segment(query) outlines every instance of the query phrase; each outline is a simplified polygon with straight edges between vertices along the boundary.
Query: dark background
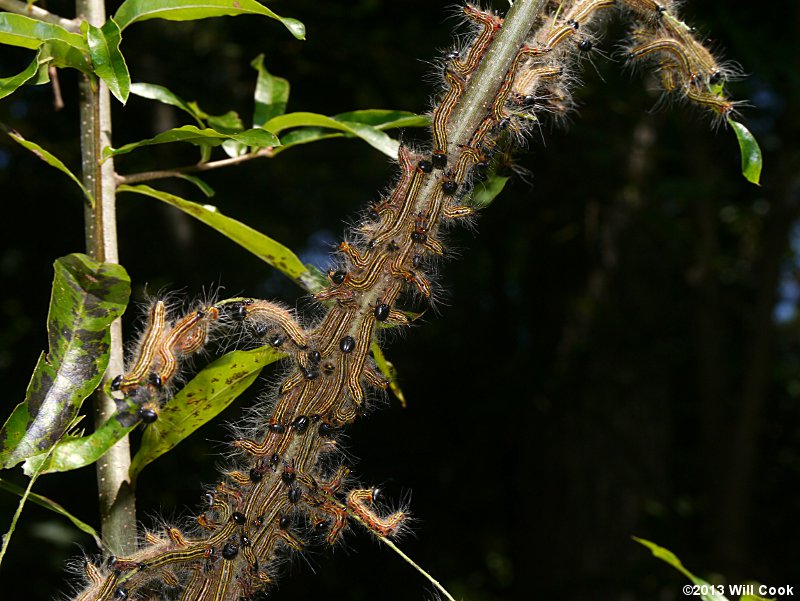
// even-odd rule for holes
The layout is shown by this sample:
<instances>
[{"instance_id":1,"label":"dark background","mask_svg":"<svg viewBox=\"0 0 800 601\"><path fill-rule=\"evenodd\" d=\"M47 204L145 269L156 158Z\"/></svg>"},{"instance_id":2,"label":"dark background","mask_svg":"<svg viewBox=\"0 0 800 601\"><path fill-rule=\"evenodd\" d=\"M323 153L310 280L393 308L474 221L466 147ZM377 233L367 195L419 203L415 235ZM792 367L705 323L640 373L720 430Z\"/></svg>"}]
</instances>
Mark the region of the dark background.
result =
<instances>
[{"instance_id":1,"label":"dark background","mask_svg":"<svg viewBox=\"0 0 800 601\"><path fill-rule=\"evenodd\" d=\"M409 405L402 410L396 400L350 428L348 450L359 459L354 470L366 483L380 483L395 500L408 499L417 523L402 546L458 597L471 601L538 598L555 600L680 600L683 577L630 540L636 534L672 549L699 575L734 583L749 579L773 585L800 584L797 555L800 466L800 333L797 314L800 193L798 119L800 9L798 3L707 0L688 3L684 15L750 75L730 86L735 98L750 99L742 114L764 149L763 187L749 186L741 176L735 136L682 105L654 111L659 96L619 61L620 28L612 26L584 73L586 85L577 92L580 108L566 128L546 127L516 159L531 175L515 181L479 219L477 231L454 230L449 247L457 259L441 266L441 299L410 332L388 346ZM277 23L253 16L188 23L145 22L126 29L123 47L134 80L162 84L215 115L233 109L250 119L255 75L248 63L263 51L267 69L292 81L289 110L330 114L360 108L393 108L421 112L429 108L431 61L450 44L454 10L449 2L310 1L278 2L270 8L306 22L309 41L297 42ZM0 177L4 214L0 227L0 387L4 417L23 399L30 372L46 342L45 320L54 258L83 249L81 197L67 179L6 138L0 145ZM296 148L277 157L206 175L221 210L282 241L308 260L322 260L362 205L374 199L394 173L388 159L357 140L334 140ZM300 291L270 268L203 225L144 196L119 196L121 261L131 274L136 300L163 288L192 295L220 283L228 295L247 294L297 303ZM337 549L311 551L285 569L276 598L432 599L431 587L396 556L358 532ZM62 564L93 544L63 519L28 503L0 573L0 598L40 600L68 590ZM144 471L138 490L139 519L187 514L199 500L202 484L211 482L226 435L223 426L210 425ZM0 103L0 119L79 169L76 75L61 72L66 109L54 113L50 87L25 88ZM132 96L126 108L115 105L114 141L117 146L190 121L171 109ZM97 526L95 474L88 470L42 478L35 488ZM169 145L121 157L116 166L121 173L189 164L198 156L189 145ZM32 53L2 47L0 75L18 73ZM205 203L189 184L164 180L155 186ZM6 529L17 500L0 492L0 528ZM51 2L51 9L69 16L68 4ZM2 476L23 483L19 468ZM224 415L234 420L247 399Z\"/></svg>"}]
</instances>

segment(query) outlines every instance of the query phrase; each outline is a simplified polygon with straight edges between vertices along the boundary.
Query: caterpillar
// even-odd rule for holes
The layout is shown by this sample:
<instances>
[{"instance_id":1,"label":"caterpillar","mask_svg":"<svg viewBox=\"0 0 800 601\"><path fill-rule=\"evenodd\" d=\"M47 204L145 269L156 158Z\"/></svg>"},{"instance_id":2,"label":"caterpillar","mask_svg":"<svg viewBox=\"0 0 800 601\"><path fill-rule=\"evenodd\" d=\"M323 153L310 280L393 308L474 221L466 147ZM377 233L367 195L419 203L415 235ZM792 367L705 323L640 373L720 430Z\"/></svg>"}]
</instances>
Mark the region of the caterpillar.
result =
<instances>
[{"instance_id":1,"label":"caterpillar","mask_svg":"<svg viewBox=\"0 0 800 601\"><path fill-rule=\"evenodd\" d=\"M513 30L507 20L468 4L463 12L476 29L465 50L448 53L442 93L432 112L432 142L428 148L399 147L397 175L392 190L370 208L368 220L350 230L336 252L337 267L328 271L326 287L314 295L322 317L307 321L280 304L258 299L230 299L201 307L170 321L165 303L155 301L130 368L111 385L133 404L158 403L162 389L175 379L182 360L202 348L223 313L261 342L286 352L286 375L255 418L240 425L231 444L236 458L209 493L189 532L170 525L144 535L145 545L128 558L111 557L100 563L85 562L85 587L73 597L77 601L170 598L186 601L256 601L272 588L281 557L303 550L320 538L332 546L340 540L351 516L378 537L397 536L410 520L406 507L390 512L381 509L377 490L353 481L340 449L341 431L369 410L387 384L369 353L384 326L405 327L411 322L402 309L407 295L427 300L432 297L433 275L428 266L447 252L442 230L473 215L470 191L486 177L495 156L521 139L533 123L550 114L557 116L570 108L569 95L581 53L591 51L601 21L615 5L635 20L631 61L653 58L666 88L725 117L734 107L712 79L715 64L673 13L672 5L639 0L579 0L548 3L548 13ZM489 59L499 61L497 82L483 92L484 100L470 105L466 99L479 85L481 68ZM493 50L507 34L515 49L506 59L491 59Z\"/></svg>"},{"instance_id":2,"label":"caterpillar","mask_svg":"<svg viewBox=\"0 0 800 601\"><path fill-rule=\"evenodd\" d=\"M126 373L115 376L110 383L111 391L122 393L123 398L116 402L123 413L131 403L137 409L136 414L143 423L153 423L157 419L161 407L165 401L170 387L179 372L180 364L203 348L208 341L210 330L220 317L218 307L206 304L174 321L169 321L166 301L160 299L153 302L148 312L147 324L136 347L135 359Z\"/></svg>"}]
</instances>

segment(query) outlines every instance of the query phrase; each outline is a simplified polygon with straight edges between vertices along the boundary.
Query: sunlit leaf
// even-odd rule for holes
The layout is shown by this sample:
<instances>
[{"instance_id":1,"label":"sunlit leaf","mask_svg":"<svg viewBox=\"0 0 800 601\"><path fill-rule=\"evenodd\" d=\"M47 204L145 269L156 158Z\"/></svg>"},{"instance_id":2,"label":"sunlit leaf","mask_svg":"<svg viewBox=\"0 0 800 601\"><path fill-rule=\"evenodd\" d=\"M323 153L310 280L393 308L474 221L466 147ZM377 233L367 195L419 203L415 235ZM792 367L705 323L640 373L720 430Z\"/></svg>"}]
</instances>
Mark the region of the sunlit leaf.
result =
<instances>
[{"instance_id":1,"label":"sunlit leaf","mask_svg":"<svg viewBox=\"0 0 800 601\"><path fill-rule=\"evenodd\" d=\"M245 14L259 14L279 21L298 39L305 39L305 26L297 19L281 17L254 0L125 0L115 14L114 18L122 29L136 22L157 18L175 21L193 20L223 16L233 16Z\"/></svg>"},{"instance_id":2,"label":"sunlit leaf","mask_svg":"<svg viewBox=\"0 0 800 601\"><path fill-rule=\"evenodd\" d=\"M138 83L133 83L130 88L130 93L137 96L158 101L181 109L193 117L202 128L206 125L193 106L189 103L182 99L165 87L156 84Z\"/></svg>"},{"instance_id":3,"label":"sunlit leaf","mask_svg":"<svg viewBox=\"0 0 800 601\"><path fill-rule=\"evenodd\" d=\"M4 98L14 92L21 86L30 81L36 76L39 71L40 66L47 63L50 59L40 49L33 61L20 73L14 76L4 78L0 78L0 99Z\"/></svg>"},{"instance_id":4,"label":"sunlit leaf","mask_svg":"<svg viewBox=\"0 0 800 601\"><path fill-rule=\"evenodd\" d=\"M80 189L91 207L95 204L92 196L77 177L56 157L36 143L24 139L19 133L11 131L7 133L13 140L34 154L43 161L49 165L57 169L68 176Z\"/></svg>"},{"instance_id":5,"label":"sunlit leaf","mask_svg":"<svg viewBox=\"0 0 800 601\"><path fill-rule=\"evenodd\" d=\"M45 40L57 40L88 54L88 47L82 35L70 32L58 25L31 18L26 16L8 12L0 12L0 44L5 44L33 49L38 49Z\"/></svg>"},{"instance_id":6,"label":"sunlit leaf","mask_svg":"<svg viewBox=\"0 0 800 601\"><path fill-rule=\"evenodd\" d=\"M133 460L130 469L130 476L133 481L145 466L174 447L196 430L219 414L255 381L263 367L287 356L271 347L264 347L249 351L233 351L218 359L200 372L182 389L178 392L160 412L158 420L145 430L140 448Z\"/></svg>"},{"instance_id":7,"label":"sunlit leaf","mask_svg":"<svg viewBox=\"0 0 800 601\"><path fill-rule=\"evenodd\" d=\"M340 121L334 118L314 113L302 112L297 112L277 116L266 122L263 127L276 134L288 129L308 126L325 128L343 132L347 135L358 137L390 157L397 158L399 143L377 128L366 124L355 122ZM282 149L276 149L277 153Z\"/></svg>"},{"instance_id":8,"label":"sunlit leaf","mask_svg":"<svg viewBox=\"0 0 800 601\"><path fill-rule=\"evenodd\" d=\"M12 467L27 458L47 451L62 437L73 422L83 401L98 385L107 367L109 347L109 325L125 310L130 292L130 283L125 270L119 265L94 262L84 255L72 254L57 260L54 265L55 273L48 317L49 352L41 355L27 389L25 400L16 407L0 431L0 465L5 468Z\"/></svg>"},{"instance_id":9,"label":"sunlit leaf","mask_svg":"<svg viewBox=\"0 0 800 601\"><path fill-rule=\"evenodd\" d=\"M403 127L428 127L431 123L430 117L423 115L418 115L412 112L380 109L364 109L337 114L333 118L336 120L346 122L354 122L372 126L377 129L384 130Z\"/></svg>"},{"instance_id":10,"label":"sunlit leaf","mask_svg":"<svg viewBox=\"0 0 800 601\"><path fill-rule=\"evenodd\" d=\"M208 128L200 129L192 125L187 125L182 127L172 129L161 133L152 138L128 144L116 149L106 147L103 151L104 158L125 154L144 146L177 142L187 142L195 145L209 147L222 145L226 140L234 140L248 146L259 147L277 146L280 142L274 134L264 129L256 128L237 133L229 134L222 133Z\"/></svg>"},{"instance_id":11,"label":"sunlit leaf","mask_svg":"<svg viewBox=\"0 0 800 601\"><path fill-rule=\"evenodd\" d=\"M65 437L56 444L49 457L44 454L29 457L23 465L23 470L26 475L31 475L36 470L45 473L61 472L73 470L93 464L115 444L130 432L138 423L124 419L123 414L117 414L104 423L91 434L80 437Z\"/></svg>"},{"instance_id":12,"label":"sunlit leaf","mask_svg":"<svg viewBox=\"0 0 800 601\"><path fill-rule=\"evenodd\" d=\"M287 79L271 75L263 65L264 54L259 54L250 64L258 73L254 98L255 104L253 122L253 127L262 127L268 120L285 113L290 91L290 85Z\"/></svg>"},{"instance_id":13,"label":"sunlit leaf","mask_svg":"<svg viewBox=\"0 0 800 601\"><path fill-rule=\"evenodd\" d=\"M121 30L113 19L109 19L100 29L85 22L86 26L86 32L90 54L95 72L106 84L113 95L124 105L127 101L131 84L129 72L124 58L119 49L121 38Z\"/></svg>"},{"instance_id":14,"label":"sunlit leaf","mask_svg":"<svg viewBox=\"0 0 800 601\"><path fill-rule=\"evenodd\" d=\"M65 517L79 529L93 537L99 549L103 547L101 538L98 533L94 528L71 514L60 504L44 496L32 492L27 495L31 502L50 510ZM7 481L0 479L0 488L18 496L23 496L25 490Z\"/></svg>"},{"instance_id":15,"label":"sunlit leaf","mask_svg":"<svg viewBox=\"0 0 800 601\"><path fill-rule=\"evenodd\" d=\"M310 291L316 287L317 283L315 278L292 251L277 241L232 218L225 216L215 206L198 204L168 193L143 185L120 185L117 192L132 192L152 197L174 206L208 225L280 271L295 281L303 288Z\"/></svg>"},{"instance_id":16,"label":"sunlit leaf","mask_svg":"<svg viewBox=\"0 0 800 601\"><path fill-rule=\"evenodd\" d=\"M736 134L740 149L742 169L742 175L750 182L760 186L760 177L762 169L762 155L761 150L755 138L749 130L742 124L732 119L727 119Z\"/></svg>"}]
</instances>

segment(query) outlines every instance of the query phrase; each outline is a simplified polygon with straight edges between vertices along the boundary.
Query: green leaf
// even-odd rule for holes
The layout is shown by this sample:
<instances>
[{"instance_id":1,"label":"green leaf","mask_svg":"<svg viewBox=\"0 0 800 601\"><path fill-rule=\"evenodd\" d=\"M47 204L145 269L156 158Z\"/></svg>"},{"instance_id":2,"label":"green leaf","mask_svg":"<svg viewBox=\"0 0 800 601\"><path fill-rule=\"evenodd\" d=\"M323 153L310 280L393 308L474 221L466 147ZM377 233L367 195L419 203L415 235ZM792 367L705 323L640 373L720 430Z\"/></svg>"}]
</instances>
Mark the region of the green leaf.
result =
<instances>
[{"instance_id":1,"label":"green leaf","mask_svg":"<svg viewBox=\"0 0 800 601\"><path fill-rule=\"evenodd\" d=\"M132 422L124 418L124 414L120 413L111 418L89 435L80 437L71 437L67 436L57 443L51 453L36 455L27 459L23 466L23 471L27 476L38 471L42 473L66 472L93 464L115 444L130 432L138 423L138 419Z\"/></svg>"},{"instance_id":2,"label":"green leaf","mask_svg":"<svg viewBox=\"0 0 800 601\"><path fill-rule=\"evenodd\" d=\"M36 143L26 140L17 132L11 131L7 134L16 142L33 153L43 161L49 165L59 170L68 176L80 189L87 200L90 206L94 206L94 200L92 196L79 179L56 157Z\"/></svg>"},{"instance_id":3,"label":"green leaf","mask_svg":"<svg viewBox=\"0 0 800 601\"><path fill-rule=\"evenodd\" d=\"M129 72L124 58L119 49L121 38L121 30L113 19L109 19L100 29L85 22L87 26L86 32L90 54L96 74L106 83L111 93L124 105L127 101L131 84Z\"/></svg>"},{"instance_id":4,"label":"green leaf","mask_svg":"<svg viewBox=\"0 0 800 601\"><path fill-rule=\"evenodd\" d=\"M312 291L317 284L316 280L295 254L289 249L275 240L232 218L223 215L215 206L198 204L168 193L154 189L145 185L120 185L117 192L132 192L152 197L172 205L208 225L291 278L306 290Z\"/></svg>"},{"instance_id":5,"label":"green leaf","mask_svg":"<svg viewBox=\"0 0 800 601\"><path fill-rule=\"evenodd\" d=\"M176 177L186 180L193 184L200 189L203 194L208 198L212 197L216 194L212 187L198 177L193 176L185 174L177 174Z\"/></svg>"},{"instance_id":6,"label":"green leaf","mask_svg":"<svg viewBox=\"0 0 800 601\"><path fill-rule=\"evenodd\" d=\"M470 197L470 205L479 210L484 208L491 204L496 197L504 188L510 178L506 176L499 176L495 175L488 178L488 179L475 187Z\"/></svg>"},{"instance_id":7,"label":"green leaf","mask_svg":"<svg viewBox=\"0 0 800 601\"><path fill-rule=\"evenodd\" d=\"M93 537L99 549L103 548L101 538L96 530L92 527L71 514L60 504L44 496L34 493L29 493L28 498L34 503L52 511L65 517L73 523L77 528ZM25 494L25 490L7 481L0 479L0 488L21 497Z\"/></svg>"},{"instance_id":8,"label":"green leaf","mask_svg":"<svg viewBox=\"0 0 800 601\"><path fill-rule=\"evenodd\" d=\"M201 127L205 126L203 118L195 109L196 105L192 106L165 87L153 84L139 83L133 83L130 88L130 93L140 97L158 101L181 109L193 117Z\"/></svg>"},{"instance_id":9,"label":"green leaf","mask_svg":"<svg viewBox=\"0 0 800 601\"><path fill-rule=\"evenodd\" d=\"M197 429L215 417L255 381L263 367L287 356L271 347L263 347L249 351L233 351L218 359L200 372L181 390L174 396L160 412L158 420L145 430L140 449L133 459L130 469L130 476L133 481L146 465L173 448Z\"/></svg>"},{"instance_id":10,"label":"green leaf","mask_svg":"<svg viewBox=\"0 0 800 601\"><path fill-rule=\"evenodd\" d=\"M0 99L4 98L14 92L21 86L34 78L37 74L41 65L45 64L51 60L40 49L36 56L26 69L17 75L6 78L0 78Z\"/></svg>"},{"instance_id":11,"label":"green leaf","mask_svg":"<svg viewBox=\"0 0 800 601\"><path fill-rule=\"evenodd\" d=\"M771 599L764 598L756 595L752 595L746 594L748 595L742 595L739 600L740 601L775 601L777 600L773 598Z\"/></svg>"},{"instance_id":12,"label":"green leaf","mask_svg":"<svg viewBox=\"0 0 800 601\"><path fill-rule=\"evenodd\" d=\"M337 114L333 118L340 121L353 122L369 125L381 130L403 127L427 127L431 125L430 117L423 115L418 115L412 112L381 109L364 109Z\"/></svg>"},{"instance_id":13,"label":"green leaf","mask_svg":"<svg viewBox=\"0 0 800 601\"><path fill-rule=\"evenodd\" d=\"M157 18L176 21L193 20L222 16L235 16L245 14L259 14L280 21L290 32L294 37L301 40L305 39L305 27L299 20L281 17L254 0L125 0L119 8L114 17L122 30L132 23Z\"/></svg>"},{"instance_id":14,"label":"green leaf","mask_svg":"<svg viewBox=\"0 0 800 601\"><path fill-rule=\"evenodd\" d=\"M85 41L81 35L67 31L61 26L13 13L4 12L0 14L0 43L32 49L38 49L45 40L57 40L80 51L88 54L89 50Z\"/></svg>"},{"instance_id":15,"label":"green leaf","mask_svg":"<svg viewBox=\"0 0 800 601\"><path fill-rule=\"evenodd\" d=\"M235 134L244 131L244 126L242 121L238 114L234 111L230 111L224 115L214 116L208 116L207 121L210 128L225 134Z\"/></svg>"},{"instance_id":16,"label":"green leaf","mask_svg":"<svg viewBox=\"0 0 800 601\"><path fill-rule=\"evenodd\" d=\"M683 565L676 555L669 550L658 545L648 540L636 537L631 538L635 541L650 549L651 553L657 558L672 566L695 584L701 586L709 587L709 583L693 574L687 569ZM726 597L713 592L710 594L702 594L698 597L703 601L728 601Z\"/></svg>"},{"instance_id":17,"label":"green leaf","mask_svg":"<svg viewBox=\"0 0 800 601\"><path fill-rule=\"evenodd\" d=\"M125 271L120 265L95 262L85 255L72 254L55 261L55 274L48 317L49 352L40 357L28 387L25 400L16 407L0 431L0 466L10 468L27 458L47 451L62 437L73 422L83 401L98 385L107 367L109 347L109 325L124 312L130 293L130 281Z\"/></svg>"},{"instance_id":18,"label":"green leaf","mask_svg":"<svg viewBox=\"0 0 800 601\"><path fill-rule=\"evenodd\" d=\"M285 113L290 92L290 83L285 79L271 75L263 65L264 54L259 54L250 64L258 73L254 97L255 103L253 122L253 127L263 127L266 122L275 117Z\"/></svg>"},{"instance_id":19,"label":"green leaf","mask_svg":"<svg viewBox=\"0 0 800 601\"><path fill-rule=\"evenodd\" d=\"M256 128L233 134L225 134L208 128L200 129L191 124L163 132L150 139L127 144L117 149L106 147L103 151L104 158L125 154L144 146L176 142L187 142L204 147L218 146L227 140L234 140L248 146L263 147L277 146L281 143L274 134L264 129Z\"/></svg>"},{"instance_id":20,"label":"green leaf","mask_svg":"<svg viewBox=\"0 0 800 601\"><path fill-rule=\"evenodd\" d=\"M77 69L84 73L91 75L93 71L92 67L88 61L88 51L78 48L58 39L45 40L41 48L43 56L51 60L53 65L57 67L68 67Z\"/></svg>"},{"instance_id":21,"label":"green leaf","mask_svg":"<svg viewBox=\"0 0 800 601\"><path fill-rule=\"evenodd\" d=\"M728 121L732 126L738 141L741 155L742 173L745 178L753 184L760 185L760 177L762 169L762 155L761 150L755 138L749 130L742 124L729 118Z\"/></svg>"},{"instance_id":22,"label":"green leaf","mask_svg":"<svg viewBox=\"0 0 800 601\"><path fill-rule=\"evenodd\" d=\"M394 365L386 359L380 346L375 342L373 342L371 348L372 349L376 364L383 375L389 379L389 387L400 402L402 408L407 408L407 401L397 381L397 371Z\"/></svg>"},{"instance_id":23,"label":"green leaf","mask_svg":"<svg viewBox=\"0 0 800 601\"><path fill-rule=\"evenodd\" d=\"M348 136L359 137L375 148L393 158L397 158L399 143L380 130L370 125L356 122L339 121L338 119L314 113L304 112L298 112L281 115L273 118L266 122L263 127L271 132L278 134L283 131L292 128L312 126L331 129L343 132Z\"/></svg>"}]
</instances>

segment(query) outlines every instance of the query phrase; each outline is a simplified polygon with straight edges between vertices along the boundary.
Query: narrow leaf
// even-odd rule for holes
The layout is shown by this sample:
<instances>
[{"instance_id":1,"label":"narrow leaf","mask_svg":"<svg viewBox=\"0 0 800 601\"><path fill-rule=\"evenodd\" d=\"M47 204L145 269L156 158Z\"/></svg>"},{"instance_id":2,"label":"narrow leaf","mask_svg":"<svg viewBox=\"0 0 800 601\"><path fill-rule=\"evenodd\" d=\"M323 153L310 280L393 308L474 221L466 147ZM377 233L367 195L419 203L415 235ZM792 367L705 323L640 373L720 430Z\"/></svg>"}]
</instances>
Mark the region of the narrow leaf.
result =
<instances>
[{"instance_id":1,"label":"narrow leaf","mask_svg":"<svg viewBox=\"0 0 800 601\"><path fill-rule=\"evenodd\" d=\"M140 83L133 83L130 88L130 93L137 96L161 102L181 109L193 117L201 127L206 126L200 115L195 110L195 108L165 87L154 84Z\"/></svg>"},{"instance_id":2,"label":"narrow leaf","mask_svg":"<svg viewBox=\"0 0 800 601\"><path fill-rule=\"evenodd\" d=\"M3 11L0 15L0 43L32 49L38 49L45 40L57 40L88 54L88 47L82 36L68 31L61 26L25 16Z\"/></svg>"},{"instance_id":3,"label":"narrow leaf","mask_svg":"<svg viewBox=\"0 0 800 601\"><path fill-rule=\"evenodd\" d=\"M273 118L266 122L263 127L271 132L278 134L283 131L292 128L309 126L322 127L340 131L349 136L359 137L375 148L393 158L397 157L399 143L377 128L362 123L341 121L334 118L314 113L302 112L297 112L281 115Z\"/></svg>"},{"instance_id":4,"label":"narrow leaf","mask_svg":"<svg viewBox=\"0 0 800 601\"><path fill-rule=\"evenodd\" d=\"M740 149L743 176L750 182L756 185L760 185L760 177L762 169L762 155L761 150L755 138L749 130L742 124L732 119L728 119L736 135Z\"/></svg>"},{"instance_id":5,"label":"narrow leaf","mask_svg":"<svg viewBox=\"0 0 800 601\"><path fill-rule=\"evenodd\" d=\"M122 29L135 22L157 18L176 21L193 20L223 16L235 16L245 14L259 14L279 21L287 28L294 37L301 40L305 39L305 26L297 19L281 17L254 0L125 0L115 14L114 18Z\"/></svg>"},{"instance_id":6,"label":"narrow leaf","mask_svg":"<svg viewBox=\"0 0 800 601\"><path fill-rule=\"evenodd\" d=\"M28 497L30 501L65 517L70 521L79 529L93 537L99 549L103 547L101 538L96 530L91 526L69 513L63 506L47 497L34 493L29 493ZM0 488L21 497L25 492L25 490L7 481L0 479Z\"/></svg>"},{"instance_id":7,"label":"narrow leaf","mask_svg":"<svg viewBox=\"0 0 800 601\"><path fill-rule=\"evenodd\" d=\"M490 177L485 181L476 185L470 197L470 204L478 210L483 209L493 202L496 197L501 193L510 178L506 176L499 176L495 175Z\"/></svg>"},{"instance_id":8,"label":"narrow leaf","mask_svg":"<svg viewBox=\"0 0 800 601\"><path fill-rule=\"evenodd\" d=\"M127 66L119 47L121 40L121 30L113 19L109 19L100 29L87 23L87 35L89 50L96 74L106 83L111 93L121 102L125 104L129 95L131 82Z\"/></svg>"},{"instance_id":9,"label":"narrow leaf","mask_svg":"<svg viewBox=\"0 0 800 601\"><path fill-rule=\"evenodd\" d=\"M287 356L270 347L263 347L249 351L233 351L218 359L200 372L162 408L157 421L145 430L140 448L133 460L130 469L130 476L133 481L146 465L173 448L197 429L215 417L228 406L255 381L263 367Z\"/></svg>"},{"instance_id":10,"label":"narrow leaf","mask_svg":"<svg viewBox=\"0 0 800 601\"><path fill-rule=\"evenodd\" d=\"M4 98L14 92L21 86L34 78L37 74L41 65L46 63L50 60L40 50L32 62L22 72L17 75L6 78L0 78L0 99Z\"/></svg>"},{"instance_id":11,"label":"narrow leaf","mask_svg":"<svg viewBox=\"0 0 800 601\"><path fill-rule=\"evenodd\" d=\"M187 174L177 174L176 177L183 179L190 182L200 189L203 194L208 198L214 197L215 193L214 189L208 184L196 176L192 176Z\"/></svg>"},{"instance_id":12,"label":"narrow leaf","mask_svg":"<svg viewBox=\"0 0 800 601\"><path fill-rule=\"evenodd\" d=\"M176 142L188 142L203 147L211 147L220 145L227 140L234 140L253 147L263 147L278 146L280 142L276 136L270 132L263 129L256 128L233 134L225 134L208 128L200 129L192 125L182 126L161 133L152 138L128 144L116 149L106 147L103 151L104 158L125 154L144 146Z\"/></svg>"},{"instance_id":13,"label":"narrow leaf","mask_svg":"<svg viewBox=\"0 0 800 601\"><path fill-rule=\"evenodd\" d=\"M381 109L366 109L337 114L333 118L338 121L355 122L372 126L378 129L383 130L404 127L427 127L431 125L430 117L423 115L418 115L412 112Z\"/></svg>"},{"instance_id":14,"label":"narrow leaf","mask_svg":"<svg viewBox=\"0 0 800 601\"><path fill-rule=\"evenodd\" d=\"M275 117L285 113L288 102L290 87L288 80L271 75L263 65L264 54L259 54L250 64L258 73L254 97L255 103L253 122L253 127L263 127L266 122Z\"/></svg>"},{"instance_id":15,"label":"narrow leaf","mask_svg":"<svg viewBox=\"0 0 800 601\"><path fill-rule=\"evenodd\" d=\"M119 265L95 262L84 255L72 254L57 260L54 265L55 275L48 317L49 352L40 357L28 387L25 400L16 407L0 431L0 466L10 468L27 458L49 450L62 437L73 422L84 399L97 387L107 366L109 347L109 325L124 312L130 292L130 283L124 269Z\"/></svg>"},{"instance_id":16,"label":"narrow leaf","mask_svg":"<svg viewBox=\"0 0 800 601\"><path fill-rule=\"evenodd\" d=\"M708 583L704 580L696 576L683 566L682 562L679 559L673 552L648 540L632 536L633 540L648 548L655 557L672 566L695 584L701 586L705 586L707 590L711 590ZM708 594L701 594L699 598L703 601L728 601L725 596L716 594L713 590Z\"/></svg>"},{"instance_id":17,"label":"narrow leaf","mask_svg":"<svg viewBox=\"0 0 800 601\"><path fill-rule=\"evenodd\" d=\"M117 192L132 192L152 197L172 205L208 225L280 271L295 281L306 290L311 291L317 283L314 277L292 251L275 240L232 218L223 215L215 206L198 204L145 185L120 185Z\"/></svg>"},{"instance_id":18,"label":"narrow leaf","mask_svg":"<svg viewBox=\"0 0 800 601\"><path fill-rule=\"evenodd\" d=\"M402 408L407 408L407 401L397 381L397 371L394 365L386 359L381 348L377 343L373 343L371 348L377 365L382 374L389 379L389 387L400 402Z\"/></svg>"},{"instance_id":19,"label":"narrow leaf","mask_svg":"<svg viewBox=\"0 0 800 601\"><path fill-rule=\"evenodd\" d=\"M94 200L92 196L79 179L56 157L36 143L26 140L17 132L11 131L7 134L16 142L33 153L43 161L49 165L59 170L70 178L80 189L87 200L90 206L94 206Z\"/></svg>"},{"instance_id":20,"label":"narrow leaf","mask_svg":"<svg viewBox=\"0 0 800 601\"><path fill-rule=\"evenodd\" d=\"M23 470L26 475L30 475L38 470L42 473L65 472L93 464L115 444L130 432L138 424L138 419L132 423L120 413L111 418L89 435L80 437L65 437L57 443L51 453L38 455L28 458L23 465Z\"/></svg>"}]
</instances>

